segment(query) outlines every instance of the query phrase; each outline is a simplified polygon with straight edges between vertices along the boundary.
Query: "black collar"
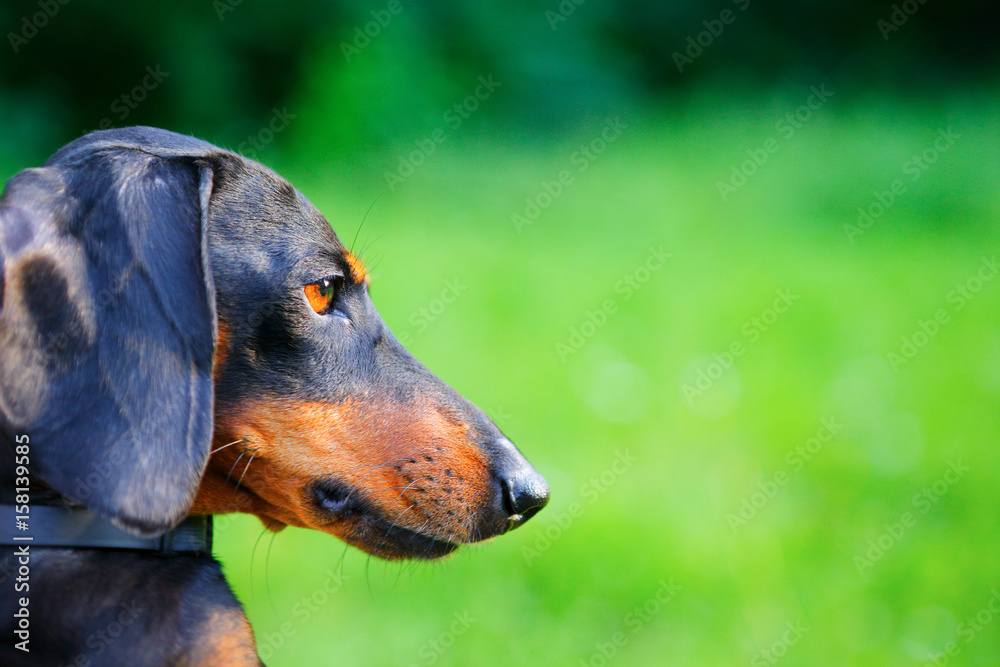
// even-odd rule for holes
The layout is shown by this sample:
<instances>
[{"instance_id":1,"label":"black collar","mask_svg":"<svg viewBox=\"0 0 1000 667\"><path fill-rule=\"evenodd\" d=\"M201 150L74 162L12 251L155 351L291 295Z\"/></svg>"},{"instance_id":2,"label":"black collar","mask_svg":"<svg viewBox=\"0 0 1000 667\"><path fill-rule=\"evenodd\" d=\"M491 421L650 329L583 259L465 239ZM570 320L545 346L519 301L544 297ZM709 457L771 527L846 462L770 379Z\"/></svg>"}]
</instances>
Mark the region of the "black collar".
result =
<instances>
[{"instance_id":1,"label":"black collar","mask_svg":"<svg viewBox=\"0 0 1000 667\"><path fill-rule=\"evenodd\" d=\"M82 508L70 508L36 505L29 506L29 514L16 513L14 505L0 504L0 546L15 546L140 550L167 553L193 553L211 554L212 542L212 516L190 516L174 528L160 536L148 538L138 537L114 525L111 521ZM18 529L25 524L26 529Z\"/></svg>"}]
</instances>

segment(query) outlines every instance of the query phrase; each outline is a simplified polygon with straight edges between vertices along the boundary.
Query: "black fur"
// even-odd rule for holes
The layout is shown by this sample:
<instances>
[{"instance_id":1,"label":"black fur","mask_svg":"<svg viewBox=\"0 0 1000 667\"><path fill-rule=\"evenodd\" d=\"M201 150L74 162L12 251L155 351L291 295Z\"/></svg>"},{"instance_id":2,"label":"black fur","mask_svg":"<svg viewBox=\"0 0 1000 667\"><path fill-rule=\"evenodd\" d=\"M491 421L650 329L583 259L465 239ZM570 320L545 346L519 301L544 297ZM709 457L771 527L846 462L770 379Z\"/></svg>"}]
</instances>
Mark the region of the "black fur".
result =
<instances>
[{"instance_id":1,"label":"black fur","mask_svg":"<svg viewBox=\"0 0 1000 667\"><path fill-rule=\"evenodd\" d=\"M488 463L486 504L478 510L475 540L499 534L539 510L548 498L548 487L485 414L433 375L403 348L381 320L330 225L296 189L265 167L199 140L156 129L139 127L92 133L62 148L42 168L23 171L7 182L0 208L0 503L13 503L14 437L30 434L32 503L79 504L140 535L158 535L179 523L190 509L209 458L215 417L259 394L334 403L348 396L379 396L401 405L416 395L432 398L439 413L462 423ZM208 557L47 548L32 550L32 655L12 649L12 581L17 565L11 548L0 549L0 664L174 665L217 664L212 649L225 650L235 664L258 664L249 626L216 561ZM314 487L316 511L364 516L358 527L398 555L436 558L456 545L406 528L349 489L322 481ZM303 297L303 286L334 275L345 278L334 307L346 317L316 317ZM148 611L127 626L128 639L107 645L96 638L132 600ZM226 372L216 378L213 367L220 321L226 322Z\"/></svg>"},{"instance_id":2,"label":"black fur","mask_svg":"<svg viewBox=\"0 0 1000 667\"><path fill-rule=\"evenodd\" d=\"M212 432L212 369L215 340L214 290L207 253L207 197L212 185L212 171L197 160L214 149L208 144L188 140L196 155L174 158L175 150L160 151L169 157L157 157L151 145L157 133L132 131L115 141L101 141L108 133L92 134L61 149L43 168L24 171L10 180L0 201L3 251L8 261L25 258L5 287L0 322L0 433L32 435L32 470L52 489L140 533L157 534L182 520L193 499L208 456ZM130 141L140 142L143 152L115 147ZM71 437L73 448L60 446Z\"/></svg>"}]
</instances>

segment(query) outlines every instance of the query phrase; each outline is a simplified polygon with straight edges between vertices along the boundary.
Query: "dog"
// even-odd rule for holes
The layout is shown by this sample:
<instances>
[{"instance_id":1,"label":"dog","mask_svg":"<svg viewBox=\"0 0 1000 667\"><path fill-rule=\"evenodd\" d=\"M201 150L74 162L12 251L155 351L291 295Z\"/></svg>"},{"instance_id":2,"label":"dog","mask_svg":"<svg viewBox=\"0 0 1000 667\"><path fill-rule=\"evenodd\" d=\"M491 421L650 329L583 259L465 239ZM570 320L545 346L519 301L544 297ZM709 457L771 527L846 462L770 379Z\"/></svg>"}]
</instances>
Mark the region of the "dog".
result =
<instances>
[{"instance_id":1,"label":"dog","mask_svg":"<svg viewBox=\"0 0 1000 667\"><path fill-rule=\"evenodd\" d=\"M0 587L0 665L55 665L259 665L249 621L210 552L211 514L253 513L272 531L293 525L323 531L382 559L435 559L523 524L549 501L548 484L483 412L431 373L396 340L371 304L368 271L311 203L287 181L255 161L194 138L155 128L135 127L93 132L62 147L42 166L11 177L0 200L0 456Z\"/></svg>"}]
</instances>

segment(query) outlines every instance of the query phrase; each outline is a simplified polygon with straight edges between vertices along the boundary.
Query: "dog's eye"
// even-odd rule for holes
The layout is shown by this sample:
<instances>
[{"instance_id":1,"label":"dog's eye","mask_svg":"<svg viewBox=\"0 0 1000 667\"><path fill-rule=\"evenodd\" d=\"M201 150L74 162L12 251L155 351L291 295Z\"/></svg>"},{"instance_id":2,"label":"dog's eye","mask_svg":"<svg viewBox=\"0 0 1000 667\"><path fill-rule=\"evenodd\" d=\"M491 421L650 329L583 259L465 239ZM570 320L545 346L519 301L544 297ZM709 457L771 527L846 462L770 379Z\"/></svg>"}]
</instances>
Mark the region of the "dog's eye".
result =
<instances>
[{"instance_id":1,"label":"dog's eye","mask_svg":"<svg viewBox=\"0 0 1000 667\"><path fill-rule=\"evenodd\" d=\"M310 305L317 314L324 314L331 310L336 298L337 293L340 288L344 278L338 277L329 277L313 283L307 284L304 289L305 293Z\"/></svg>"}]
</instances>

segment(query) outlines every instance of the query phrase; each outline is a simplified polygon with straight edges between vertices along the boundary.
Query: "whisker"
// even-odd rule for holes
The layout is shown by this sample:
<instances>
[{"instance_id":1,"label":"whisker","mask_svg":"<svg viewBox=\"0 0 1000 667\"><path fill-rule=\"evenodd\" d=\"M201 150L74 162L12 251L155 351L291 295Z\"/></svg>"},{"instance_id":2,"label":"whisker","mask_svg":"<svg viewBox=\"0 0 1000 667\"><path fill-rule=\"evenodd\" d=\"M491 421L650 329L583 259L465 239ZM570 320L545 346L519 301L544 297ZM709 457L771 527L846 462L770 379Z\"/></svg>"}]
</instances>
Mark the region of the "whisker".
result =
<instances>
[{"instance_id":1,"label":"whisker","mask_svg":"<svg viewBox=\"0 0 1000 667\"><path fill-rule=\"evenodd\" d=\"M400 497L403 495L401 494L416 484L421 480L416 480L403 487L385 487L378 489L372 489L368 491L369 495L373 495L381 493L386 491L393 490L401 490Z\"/></svg>"},{"instance_id":2,"label":"whisker","mask_svg":"<svg viewBox=\"0 0 1000 667\"><path fill-rule=\"evenodd\" d=\"M239 443L244 441L244 439L241 439L221 446L211 451L210 454L214 454L219 451L228 447Z\"/></svg>"},{"instance_id":3,"label":"whisker","mask_svg":"<svg viewBox=\"0 0 1000 667\"><path fill-rule=\"evenodd\" d=\"M440 536L440 531L435 531L435 535L430 539L432 540L428 545L421 556L421 560L424 560L431 549L438 540L437 538ZM429 518L416 532L418 532L424 528L430 520Z\"/></svg>"},{"instance_id":4,"label":"whisker","mask_svg":"<svg viewBox=\"0 0 1000 667\"><path fill-rule=\"evenodd\" d=\"M226 479L224 484L228 484L230 477L236 466L245 454L245 451L240 453L240 455L234 463L227 475Z\"/></svg>"},{"instance_id":5,"label":"whisker","mask_svg":"<svg viewBox=\"0 0 1000 667\"><path fill-rule=\"evenodd\" d=\"M390 527L386 532L385 536L388 537L392 530L397 524L399 520L405 513L414 508L417 504L411 504L405 509L397 515L396 519L395 519Z\"/></svg>"},{"instance_id":6,"label":"whisker","mask_svg":"<svg viewBox=\"0 0 1000 667\"><path fill-rule=\"evenodd\" d=\"M356 466L350 470L352 471L364 468L372 468L383 467L395 462L402 461L406 461L410 460L406 457L401 457L399 458L391 459L381 463Z\"/></svg>"},{"instance_id":7,"label":"whisker","mask_svg":"<svg viewBox=\"0 0 1000 667\"><path fill-rule=\"evenodd\" d=\"M368 249L370 247L382 239L384 235L381 235L370 241L366 238L366 241L359 253L359 257L363 257L365 253Z\"/></svg>"},{"instance_id":8,"label":"whisker","mask_svg":"<svg viewBox=\"0 0 1000 667\"><path fill-rule=\"evenodd\" d=\"M250 571L250 576L251 600L255 605L255 589L253 575L255 556L260 541L267 532L269 532L267 528L263 528L260 534L255 542L251 552ZM266 565L265 567L265 573L266 571Z\"/></svg>"},{"instance_id":9,"label":"whisker","mask_svg":"<svg viewBox=\"0 0 1000 667\"><path fill-rule=\"evenodd\" d=\"M240 478L236 485L236 490L238 490L248 470L251 463L255 456L256 452L253 452L251 456L247 463L243 473Z\"/></svg>"},{"instance_id":10,"label":"whisker","mask_svg":"<svg viewBox=\"0 0 1000 667\"><path fill-rule=\"evenodd\" d=\"M265 583L265 587L268 598L269 604L274 615L278 615L273 602L273 597L270 590L268 572L269 560L271 549L278 533L271 531L271 538L266 552L265 559L264 573Z\"/></svg>"},{"instance_id":11,"label":"whisker","mask_svg":"<svg viewBox=\"0 0 1000 667\"><path fill-rule=\"evenodd\" d=\"M364 215L360 225L356 231L354 239L352 240L351 247L352 253L356 244L358 236L368 216L372 209L382 196L383 196L384 192L381 192L375 199L369 207ZM359 253L358 252L359 256L363 253Z\"/></svg>"},{"instance_id":12,"label":"whisker","mask_svg":"<svg viewBox=\"0 0 1000 667\"><path fill-rule=\"evenodd\" d=\"M379 266L381 262L385 255L380 255L369 262L368 263L369 268L368 270L370 275L374 273L375 269Z\"/></svg>"},{"instance_id":13,"label":"whisker","mask_svg":"<svg viewBox=\"0 0 1000 667\"><path fill-rule=\"evenodd\" d=\"M377 490L373 490L369 492L369 495L374 495L380 493L384 491L393 490L400 490L398 496L401 500L405 491L412 487L421 480L417 479L412 482L404 487L389 487Z\"/></svg>"}]
</instances>

